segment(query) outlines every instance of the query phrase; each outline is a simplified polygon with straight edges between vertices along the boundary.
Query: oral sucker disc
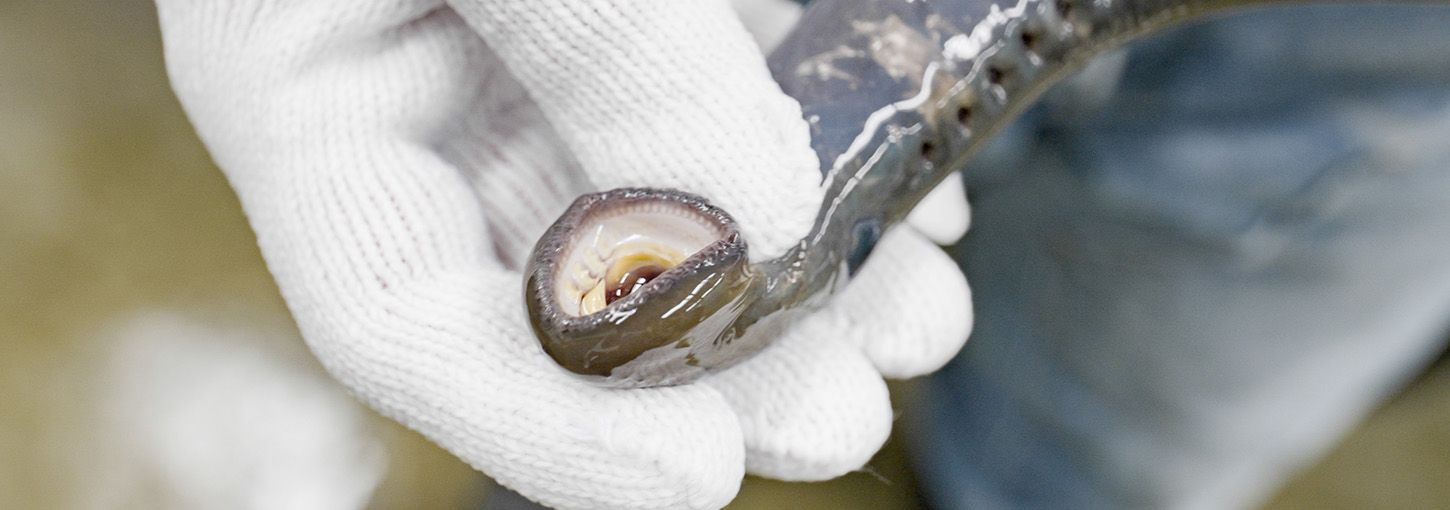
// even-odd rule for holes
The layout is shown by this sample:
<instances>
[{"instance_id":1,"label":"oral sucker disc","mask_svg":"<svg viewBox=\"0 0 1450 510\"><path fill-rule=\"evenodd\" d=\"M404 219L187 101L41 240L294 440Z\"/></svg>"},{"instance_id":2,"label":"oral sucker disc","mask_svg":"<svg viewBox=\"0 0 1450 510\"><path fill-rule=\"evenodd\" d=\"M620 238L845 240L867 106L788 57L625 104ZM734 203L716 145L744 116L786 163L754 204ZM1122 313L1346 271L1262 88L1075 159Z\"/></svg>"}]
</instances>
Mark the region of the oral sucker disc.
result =
<instances>
[{"instance_id":1,"label":"oral sucker disc","mask_svg":"<svg viewBox=\"0 0 1450 510\"><path fill-rule=\"evenodd\" d=\"M719 228L694 210L667 203L640 203L595 213L577 228L561 261L560 274L565 276L557 280L556 294L560 310L575 316L589 315L600 311L615 301L628 295L696 252L720 238Z\"/></svg>"}]
</instances>

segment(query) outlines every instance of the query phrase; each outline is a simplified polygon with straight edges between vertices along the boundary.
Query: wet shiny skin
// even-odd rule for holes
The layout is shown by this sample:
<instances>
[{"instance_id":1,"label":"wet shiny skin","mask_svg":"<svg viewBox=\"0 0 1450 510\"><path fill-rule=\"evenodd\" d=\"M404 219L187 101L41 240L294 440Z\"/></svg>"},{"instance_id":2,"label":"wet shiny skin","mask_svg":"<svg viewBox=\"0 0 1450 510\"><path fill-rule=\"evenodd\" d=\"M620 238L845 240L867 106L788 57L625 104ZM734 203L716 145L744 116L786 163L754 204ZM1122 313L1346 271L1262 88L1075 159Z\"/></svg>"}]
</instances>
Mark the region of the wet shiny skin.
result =
<instances>
[{"instance_id":1,"label":"wet shiny skin","mask_svg":"<svg viewBox=\"0 0 1450 510\"><path fill-rule=\"evenodd\" d=\"M596 313L617 319L573 323L555 328L547 293L529 292L531 318L546 349L561 365L609 387L644 387L683 383L746 360L765 347L798 310L810 310L843 285L867 258L884 231L899 223L932 188L961 167L1002 128L1052 85L1092 57L1138 36L1200 15L1247 6L1285 3L1277 0L1159 0L1096 2L1077 0L970 0L930 3L901 0L847 1L813 1L797 28L770 58L770 68L784 91L797 99L810 126L827 193L812 231L796 247L777 259L744 266L742 253L706 250L691 256L693 270L672 269L671 284L645 284L649 299L621 299ZM529 281L552 280L552 266L540 263L568 232L557 225L539 242L527 271ZM708 287L728 294L700 306L697 286L727 281L731 285ZM708 204L708 198L672 191L655 198L690 204ZM668 315L686 302L693 313L684 318ZM645 311L651 300L670 304Z\"/></svg>"}]
</instances>

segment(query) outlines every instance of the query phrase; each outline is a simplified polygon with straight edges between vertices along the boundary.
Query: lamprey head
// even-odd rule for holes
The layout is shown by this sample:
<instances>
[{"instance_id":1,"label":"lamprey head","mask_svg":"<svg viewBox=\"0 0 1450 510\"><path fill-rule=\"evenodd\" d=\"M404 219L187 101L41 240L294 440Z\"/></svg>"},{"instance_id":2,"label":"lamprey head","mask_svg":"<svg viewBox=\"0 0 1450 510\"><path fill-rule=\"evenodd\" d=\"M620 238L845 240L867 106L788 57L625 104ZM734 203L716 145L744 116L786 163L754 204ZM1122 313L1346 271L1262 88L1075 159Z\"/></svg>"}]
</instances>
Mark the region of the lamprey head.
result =
<instances>
[{"instance_id":1,"label":"lamprey head","mask_svg":"<svg viewBox=\"0 0 1450 510\"><path fill-rule=\"evenodd\" d=\"M752 284L746 245L729 215L696 196L677 191L646 189L620 189L581 197L547 231L535 247L526 270L526 301L531 322L544 350L564 368L610 386L628 387L670 384L693 379L724 360L717 353L740 332L730 330L748 298Z\"/></svg>"}]
</instances>

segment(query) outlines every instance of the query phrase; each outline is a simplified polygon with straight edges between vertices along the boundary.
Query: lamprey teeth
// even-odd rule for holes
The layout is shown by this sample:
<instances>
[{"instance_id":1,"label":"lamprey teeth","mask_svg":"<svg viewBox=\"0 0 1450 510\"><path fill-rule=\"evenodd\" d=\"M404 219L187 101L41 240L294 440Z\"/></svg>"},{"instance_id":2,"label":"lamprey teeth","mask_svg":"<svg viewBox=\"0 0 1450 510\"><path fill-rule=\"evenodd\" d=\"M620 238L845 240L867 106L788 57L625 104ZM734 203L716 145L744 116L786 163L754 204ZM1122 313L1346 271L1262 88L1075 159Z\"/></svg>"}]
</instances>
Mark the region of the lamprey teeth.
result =
<instances>
[{"instance_id":1,"label":"lamprey teeth","mask_svg":"<svg viewBox=\"0 0 1450 510\"><path fill-rule=\"evenodd\" d=\"M532 253L524 295L531 322L544 350L563 367L583 377L601 377L600 382L614 386L649 386L689 380L708 367L719 366L739 356L743 342L732 342L744 329L731 329L744 305L758 295L746 248L732 218L700 197L670 190L621 189L580 197L544 235ZM731 351L715 348L717 338L732 338ZM624 365L647 368L648 376Z\"/></svg>"},{"instance_id":2,"label":"lamprey teeth","mask_svg":"<svg viewBox=\"0 0 1450 510\"><path fill-rule=\"evenodd\" d=\"M718 217L687 203L664 198L675 195L650 196L643 194L626 198L616 192L616 199L588 201L573 216L567 228L550 230L560 237L557 241L559 253L551 272L557 279L554 290L559 310L573 316L586 316L600 312L611 304L635 292L697 252L724 237L729 229Z\"/></svg>"}]
</instances>

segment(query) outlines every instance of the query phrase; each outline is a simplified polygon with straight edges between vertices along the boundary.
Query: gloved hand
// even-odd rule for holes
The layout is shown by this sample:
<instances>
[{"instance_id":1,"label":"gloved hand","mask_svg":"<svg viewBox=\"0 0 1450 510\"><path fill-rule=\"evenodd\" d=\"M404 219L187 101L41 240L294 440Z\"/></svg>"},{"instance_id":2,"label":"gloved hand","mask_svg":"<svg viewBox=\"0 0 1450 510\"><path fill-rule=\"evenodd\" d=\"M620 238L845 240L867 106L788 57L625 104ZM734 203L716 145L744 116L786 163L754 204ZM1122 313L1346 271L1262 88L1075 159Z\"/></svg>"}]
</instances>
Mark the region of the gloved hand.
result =
<instances>
[{"instance_id":1,"label":"gloved hand","mask_svg":"<svg viewBox=\"0 0 1450 510\"><path fill-rule=\"evenodd\" d=\"M959 349L971 324L966 283L943 252L906 228L888 235L851 287L826 309L805 319L758 358L695 384L642 391L593 388L560 369L538 347L525 318L519 265L543 229L581 192L625 186L678 188L704 196L735 216L755 256L777 256L807 232L823 194L798 105L774 86L759 50L723 0L696 1L336 0L277 2L258 0L157 0L173 87L201 137L241 198L267 262L311 349L331 373L374 409L417 430L483 472L536 501L560 508L718 508L734 497L744 470L795 481L834 477L862 465L886 439L892 414L881 375L908 376L934 370ZM960 187L940 202L959 209L931 222L949 232L966 228Z\"/></svg>"}]
</instances>

